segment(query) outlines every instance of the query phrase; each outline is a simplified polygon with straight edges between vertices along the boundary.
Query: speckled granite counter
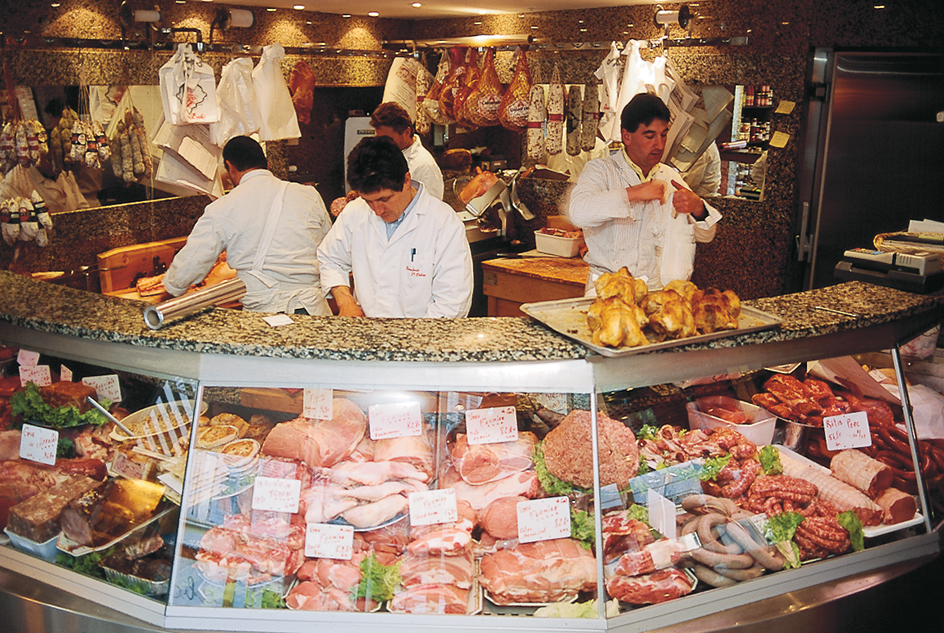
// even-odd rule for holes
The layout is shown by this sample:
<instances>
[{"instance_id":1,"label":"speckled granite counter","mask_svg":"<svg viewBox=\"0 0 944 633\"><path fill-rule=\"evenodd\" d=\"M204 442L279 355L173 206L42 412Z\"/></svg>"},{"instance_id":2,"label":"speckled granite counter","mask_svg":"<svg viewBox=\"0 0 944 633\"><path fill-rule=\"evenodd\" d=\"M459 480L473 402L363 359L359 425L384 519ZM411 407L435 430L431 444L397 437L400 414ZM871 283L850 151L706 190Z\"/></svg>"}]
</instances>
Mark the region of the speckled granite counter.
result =
<instances>
[{"instance_id":1,"label":"speckled granite counter","mask_svg":"<svg viewBox=\"0 0 944 633\"><path fill-rule=\"evenodd\" d=\"M578 359L589 355L585 348L531 320L519 318L476 318L457 320L424 320L362 319L295 316L293 325L271 328L255 313L219 309L199 314L154 332L143 325L143 303L118 299L36 281L0 271L0 293L5 298L0 309L0 321L43 332L156 348L231 355L333 360L454 362L493 362ZM682 346L678 350L706 349L773 342L810 337L894 322L920 313L939 320L944 314L944 297L923 296L851 281L831 288L745 303L784 319L781 329L720 339L707 343ZM819 307L861 316L856 317L815 309Z\"/></svg>"}]
</instances>

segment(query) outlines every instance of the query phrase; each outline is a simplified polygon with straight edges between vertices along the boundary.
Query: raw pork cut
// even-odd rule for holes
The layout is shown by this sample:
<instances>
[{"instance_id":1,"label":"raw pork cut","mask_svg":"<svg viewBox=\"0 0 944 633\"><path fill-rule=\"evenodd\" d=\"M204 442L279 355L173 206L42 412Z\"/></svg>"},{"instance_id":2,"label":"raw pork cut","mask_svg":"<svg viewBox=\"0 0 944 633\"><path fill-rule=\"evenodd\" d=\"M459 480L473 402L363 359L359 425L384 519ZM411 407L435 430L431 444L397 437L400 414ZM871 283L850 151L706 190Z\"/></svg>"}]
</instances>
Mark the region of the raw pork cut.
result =
<instances>
[{"instance_id":1,"label":"raw pork cut","mask_svg":"<svg viewBox=\"0 0 944 633\"><path fill-rule=\"evenodd\" d=\"M479 521L485 531L497 539L512 539L518 537L517 513L517 504L522 501L529 501L525 496L512 496L497 499L489 504L479 515Z\"/></svg>"},{"instance_id":2,"label":"raw pork cut","mask_svg":"<svg viewBox=\"0 0 944 633\"><path fill-rule=\"evenodd\" d=\"M367 418L356 404L346 399L336 397L333 401L333 419L325 421L309 419L302 417L276 425L266 438L261 450L261 454L301 460L310 468L330 467L349 457L364 436L367 426Z\"/></svg>"},{"instance_id":3,"label":"raw pork cut","mask_svg":"<svg viewBox=\"0 0 944 633\"><path fill-rule=\"evenodd\" d=\"M610 596L624 602L631 604L655 604L678 598L688 594L695 588L691 579L683 572L675 568L668 568L649 574L638 576L614 576L606 581L606 589Z\"/></svg>"},{"instance_id":4,"label":"raw pork cut","mask_svg":"<svg viewBox=\"0 0 944 633\"><path fill-rule=\"evenodd\" d=\"M530 499L539 497L541 493L540 485L534 471L523 471L487 484L476 486L471 485L462 480L454 468L450 468L445 471L440 479L440 488L453 488L456 492L457 501L466 501L477 512L483 510L493 501L502 497L515 496L523 496Z\"/></svg>"},{"instance_id":5,"label":"raw pork cut","mask_svg":"<svg viewBox=\"0 0 944 633\"><path fill-rule=\"evenodd\" d=\"M474 575L474 561L471 551L456 556L429 556L422 554L414 555L408 552L404 557L400 571L402 579L402 586L408 588L421 585L440 584L467 589L471 587Z\"/></svg>"},{"instance_id":6,"label":"raw pork cut","mask_svg":"<svg viewBox=\"0 0 944 633\"><path fill-rule=\"evenodd\" d=\"M432 585L420 585L408 588L395 594L389 605L392 612L422 614L464 614L468 612L469 590L440 584Z\"/></svg>"},{"instance_id":7,"label":"raw pork cut","mask_svg":"<svg viewBox=\"0 0 944 633\"><path fill-rule=\"evenodd\" d=\"M466 482L473 485L479 485L500 479L533 466L532 454L538 438L531 432L521 432L517 441L470 445L466 434L458 434L455 442L451 449L451 455L457 471Z\"/></svg>"},{"instance_id":8,"label":"raw pork cut","mask_svg":"<svg viewBox=\"0 0 944 633\"><path fill-rule=\"evenodd\" d=\"M410 531L411 540L407 549L411 555L454 555L468 551L472 543L472 532L476 523L476 514L468 502L457 502L458 520L452 523L445 523L417 526L411 526Z\"/></svg>"},{"instance_id":9,"label":"raw pork cut","mask_svg":"<svg viewBox=\"0 0 944 633\"><path fill-rule=\"evenodd\" d=\"M346 511L341 514L342 518L356 528L366 528L379 525L405 512L408 507L408 499L402 495L392 495L375 502L357 506Z\"/></svg>"},{"instance_id":10,"label":"raw pork cut","mask_svg":"<svg viewBox=\"0 0 944 633\"><path fill-rule=\"evenodd\" d=\"M593 590L596 585L596 563L592 553L575 540L566 538L519 545L512 549L505 549L483 556L480 565L481 572L480 581L496 604L557 602L571 598L580 592Z\"/></svg>"},{"instance_id":11,"label":"raw pork cut","mask_svg":"<svg viewBox=\"0 0 944 633\"><path fill-rule=\"evenodd\" d=\"M374 462L392 461L410 464L431 477L435 469L433 452L431 444L425 435L402 437L378 440L374 442L373 458Z\"/></svg>"}]
</instances>

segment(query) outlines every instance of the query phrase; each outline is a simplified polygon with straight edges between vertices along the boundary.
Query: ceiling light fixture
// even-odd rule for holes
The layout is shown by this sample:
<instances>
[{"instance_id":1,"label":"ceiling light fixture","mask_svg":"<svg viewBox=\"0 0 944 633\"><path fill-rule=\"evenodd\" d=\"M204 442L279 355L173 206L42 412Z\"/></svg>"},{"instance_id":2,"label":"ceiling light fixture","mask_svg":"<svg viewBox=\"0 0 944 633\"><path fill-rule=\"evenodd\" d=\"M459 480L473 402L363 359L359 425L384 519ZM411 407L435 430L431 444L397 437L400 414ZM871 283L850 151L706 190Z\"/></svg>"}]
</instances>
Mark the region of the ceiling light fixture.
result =
<instances>
[{"instance_id":1,"label":"ceiling light fixture","mask_svg":"<svg viewBox=\"0 0 944 633\"><path fill-rule=\"evenodd\" d=\"M57 8L61 6L60 3L52 3L51 6L53 8Z\"/></svg>"},{"instance_id":2,"label":"ceiling light fixture","mask_svg":"<svg viewBox=\"0 0 944 633\"><path fill-rule=\"evenodd\" d=\"M293 6L294 11L295 10L299 10L300 11L305 9L305 6L300 4L297 4Z\"/></svg>"},{"instance_id":3,"label":"ceiling light fixture","mask_svg":"<svg viewBox=\"0 0 944 633\"><path fill-rule=\"evenodd\" d=\"M275 12L276 10L276 8L271 8L271 7L266 9L267 12Z\"/></svg>"},{"instance_id":4,"label":"ceiling light fixture","mask_svg":"<svg viewBox=\"0 0 944 633\"><path fill-rule=\"evenodd\" d=\"M379 15L379 13L375 11L370 11L372 12L368 12L368 16L373 17L378 17Z\"/></svg>"},{"instance_id":5,"label":"ceiling light fixture","mask_svg":"<svg viewBox=\"0 0 944 633\"><path fill-rule=\"evenodd\" d=\"M342 14L342 18L348 19L351 18L351 14Z\"/></svg>"},{"instance_id":6,"label":"ceiling light fixture","mask_svg":"<svg viewBox=\"0 0 944 633\"><path fill-rule=\"evenodd\" d=\"M874 5L873 8L877 10L884 9L887 7L884 5Z\"/></svg>"},{"instance_id":7,"label":"ceiling light fixture","mask_svg":"<svg viewBox=\"0 0 944 633\"><path fill-rule=\"evenodd\" d=\"M419 8L422 7L422 3L420 2L413 2L411 6L415 8Z\"/></svg>"}]
</instances>

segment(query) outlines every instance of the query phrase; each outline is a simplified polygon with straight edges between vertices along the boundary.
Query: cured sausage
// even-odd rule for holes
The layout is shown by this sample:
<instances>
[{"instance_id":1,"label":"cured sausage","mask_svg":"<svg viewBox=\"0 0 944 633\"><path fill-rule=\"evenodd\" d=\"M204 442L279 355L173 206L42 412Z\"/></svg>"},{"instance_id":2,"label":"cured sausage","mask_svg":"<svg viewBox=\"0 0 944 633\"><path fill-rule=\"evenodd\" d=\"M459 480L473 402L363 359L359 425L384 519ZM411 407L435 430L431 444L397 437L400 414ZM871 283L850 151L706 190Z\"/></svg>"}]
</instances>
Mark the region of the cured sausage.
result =
<instances>
[{"instance_id":1,"label":"cured sausage","mask_svg":"<svg viewBox=\"0 0 944 633\"><path fill-rule=\"evenodd\" d=\"M698 562L704 565L715 568L723 567L731 569L745 569L749 568L755 564L755 560L749 554L725 554L707 550L703 548L697 548L690 551L688 554Z\"/></svg>"},{"instance_id":2,"label":"cured sausage","mask_svg":"<svg viewBox=\"0 0 944 633\"><path fill-rule=\"evenodd\" d=\"M703 582L713 587L724 587L733 586L737 584L736 580L727 577L704 565L696 564L692 569L696 577Z\"/></svg>"},{"instance_id":3,"label":"cured sausage","mask_svg":"<svg viewBox=\"0 0 944 633\"><path fill-rule=\"evenodd\" d=\"M769 570L774 571L782 569L784 564L784 560L780 554L770 546L756 542L743 526L735 522L731 522L726 527L728 536L741 547L762 566Z\"/></svg>"},{"instance_id":4,"label":"cured sausage","mask_svg":"<svg viewBox=\"0 0 944 633\"><path fill-rule=\"evenodd\" d=\"M727 545L722 544L713 533L713 528L720 525L727 523L728 519L725 515L711 513L704 515L700 518L696 527L696 532L704 549L714 552L726 554L740 554L743 550L739 544L734 543Z\"/></svg>"}]
</instances>

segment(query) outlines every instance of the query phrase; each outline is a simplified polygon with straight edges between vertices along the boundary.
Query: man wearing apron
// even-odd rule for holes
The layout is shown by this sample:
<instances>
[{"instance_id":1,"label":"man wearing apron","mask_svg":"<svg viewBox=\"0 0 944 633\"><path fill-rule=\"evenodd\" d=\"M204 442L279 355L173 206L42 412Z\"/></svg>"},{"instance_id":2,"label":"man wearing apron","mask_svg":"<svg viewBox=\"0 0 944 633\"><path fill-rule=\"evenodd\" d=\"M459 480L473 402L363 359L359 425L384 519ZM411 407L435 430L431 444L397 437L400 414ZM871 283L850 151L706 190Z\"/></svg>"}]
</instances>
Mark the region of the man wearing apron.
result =
<instances>
[{"instance_id":1,"label":"man wearing apron","mask_svg":"<svg viewBox=\"0 0 944 633\"><path fill-rule=\"evenodd\" d=\"M237 136L227 142L223 150L224 165L235 186L229 193L208 205L188 238L186 245L175 257L163 279L163 285L170 294L177 296L205 277L225 249L228 264L246 285L247 291L242 300L244 309L263 312L306 313L317 315L331 315L321 287L316 248L331 226L323 200L314 187L279 180L267 168L267 160L260 145L249 137Z\"/></svg>"}]
</instances>

